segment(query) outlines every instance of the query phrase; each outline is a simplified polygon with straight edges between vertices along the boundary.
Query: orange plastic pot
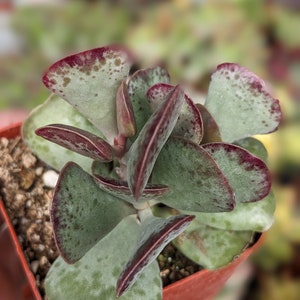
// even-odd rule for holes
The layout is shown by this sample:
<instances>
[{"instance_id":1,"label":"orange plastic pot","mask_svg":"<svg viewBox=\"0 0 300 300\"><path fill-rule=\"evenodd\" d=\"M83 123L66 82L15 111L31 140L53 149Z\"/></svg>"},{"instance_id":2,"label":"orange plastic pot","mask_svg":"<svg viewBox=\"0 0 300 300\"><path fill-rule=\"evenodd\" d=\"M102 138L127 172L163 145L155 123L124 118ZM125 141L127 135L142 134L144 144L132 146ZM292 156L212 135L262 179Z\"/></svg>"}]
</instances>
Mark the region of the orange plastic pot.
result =
<instances>
[{"instance_id":1,"label":"orange plastic pot","mask_svg":"<svg viewBox=\"0 0 300 300\"><path fill-rule=\"evenodd\" d=\"M0 283L0 299L11 300L42 300L35 283L34 277L29 268L11 223L6 213L3 203L0 199ZM188 277L170 285L163 289L163 300L180 300L184 299L195 300L208 300L212 299L217 295L231 275L233 274L237 266L244 262L252 252L259 248L262 243L262 236L256 243L245 251L229 265L214 271L208 270L202 270ZM22 122L20 114L8 125L0 124L0 137L14 138L19 135ZM0 112L0 119L2 114Z\"/></svg>"}]
</instances>

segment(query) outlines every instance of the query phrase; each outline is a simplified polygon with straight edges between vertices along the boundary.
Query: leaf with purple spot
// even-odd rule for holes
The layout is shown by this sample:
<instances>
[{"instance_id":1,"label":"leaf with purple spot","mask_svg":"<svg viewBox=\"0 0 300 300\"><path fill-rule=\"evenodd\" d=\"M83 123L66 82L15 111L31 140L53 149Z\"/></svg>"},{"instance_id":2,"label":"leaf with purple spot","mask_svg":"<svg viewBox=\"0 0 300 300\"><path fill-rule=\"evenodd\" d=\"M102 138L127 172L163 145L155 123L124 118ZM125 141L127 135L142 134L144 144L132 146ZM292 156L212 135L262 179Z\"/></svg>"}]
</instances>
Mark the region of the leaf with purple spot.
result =
<instances>
[{"instance_id":1,"label":"leaf with purple spot","mask_svg":"<svg viewBox=\"0 0 300 300\"><path fill-rule=\"evenodd\" d=\"M176 86L167 96L167 98L152 115L144 126L139 135L131 147L128 154L127 171L127 176L129 187L133 194L136 200L138 200L142 193L148 181L155 162L158 155L171 133L175 125L181 110L184 100L184 94L180 86Z\"/></svg>"},{"instance_id":2,"label":"leaf with purple spot","mask_svg":"<svg viewBox=\"0 0 300 300\"><path fill-rule=\"evenodd\" d=\"M153 262L167 244L185 230L194 218L193 216L179 215L171 217L167 219L158 218L151 215L142 220L141 229L137 243L132 255L122 272L117 283L117 297L123 294L137 279L140 274L149 264Z\"/></svg>"},{"instance_id":3,"label":"leaf with purple spot","mask_svg":"<svg viewBox=\"0 0 300 300\"><path fill-rule=\"evenodd\" d=\"M117 122L118 130L119 134L125 137L130 137L135 135L136 131L136 127L135 118L133 112L132 104L130 100L127 84L126 83L124 79L123 81L119 88L117 92L116 100Z\"/></svg>"},{"instance_id":4,"label":"leaf with purple spot","mask_svg":"<svg viewBox=\"0 0 300 300\"><path fill-rule=\"evenodd\" d=\"M208 152L200 146L187 140L177 137L171 137L167 142L159 155L152 172L152 182L167 185L170 191L165 195L159 201L168 206L176 209L189 211L202 212L221 212L234 210L235 202L235 196L230 184L219 167L216 162Z\"/></svg>"},{"instance_id":5,"label":"leaf with purple spot","mask_svg":"<svg viewBox=\"0 0 300 300\"><path fill-rule=\"evenodd\" d=\"M264 82L257 76L245 68L233 63L226 63L218 66L212 77L209 87L208 94L205 102L205 106L216 121L220 129L222 141L227 142L231 142L257 134L262 134L271 132L276 130L279 125L282 116L279 101L273 98L269 92Z\"/></svg>"},{"instance_id":6,"label":"leaf with purple spot","mask_svg":"<svg viewBox=\"0 0 300 300\"><path fill-rule=\"evenodd\" d=\"M43 76L43 81L46 87L67 101L91 122L97 128L102 132L111 144L118 133L116 119L116 110L115 99L117 90L125 76L128 75L131 64L131 55L126 49L116 46L97 48L72 55L64 58L53 64Z\"/></svg>"},{"instance_id":7,"label":"leaf with purple spot","mask_svg":"<svg viewBox=\"0 0 300 300\"><path fill-rule=\"evenodd\" d=\"M185 93L185 100L176 124L173 130L172 135L177 136L181 136L199 145L203 136L203 128L202 119L198 109L191 99ZM174 87L173 85L162 83L158 83L149 88L147 92L147 98L152 111L154 111L164 100L167 95Z\"/></svg>"},{"instance_id":8,"label":"leaf with purple spot","mask_svg":"<svg viewBox=\"0 0 300 300\"><path fill-rule=\"evenodd\" d=\"M73 263L78 260L101 239L107 234L125 217L136 212L134 208L123 201L101 190L94 181L93 177L84 171L77 165L70 161L62 170L54 193L53 200L50 212L56 243L61 255L66 262Z\"/></svg>"},{"instance_id":9,"label":"leaf with purple spot","mask_svg":"<svg viewBox=\"0 0 300 300\"><path fill-rule=\"evenodd\" d=\"M48 140L77 153L91 158L103 162L107 162L112 161L113 157L113 152L112 148L109 144L99 137L87 131L72 126L61 124L52 124L39 128L35 132L36 134Z\"/></svg>"},{"instance_id":10,"label":"leaf with purple spot","mask_svg":"<svg viewBox=\"0 0 300 300\"><path fill-rule=\"evenodd\" d=\"M137 133L139 133L148 119L151 115L151 111L147 99L146 94L148 89L153 85L160 82L169 83L170 77L168 73L163 67L157 66L157 67L139 70L132 75L129 79L127 84L129 96L131 101L136 122L137 129Z\"/></svg>"},{"instance_id":11,"label":"leaf with purple spot","mask_svg":"<svg viewBox=\"0 0 300 300\"><path fill-rule=\"evenodd\" d=\"M204 144L203 147L214 159L228 180L235 194L236 200L238 202L251 202L261 200L269 194L271 186L271 178L270 173L265 163L259 158L242 148L232 144L218 143Z\"/></svg>"}]
</instances>

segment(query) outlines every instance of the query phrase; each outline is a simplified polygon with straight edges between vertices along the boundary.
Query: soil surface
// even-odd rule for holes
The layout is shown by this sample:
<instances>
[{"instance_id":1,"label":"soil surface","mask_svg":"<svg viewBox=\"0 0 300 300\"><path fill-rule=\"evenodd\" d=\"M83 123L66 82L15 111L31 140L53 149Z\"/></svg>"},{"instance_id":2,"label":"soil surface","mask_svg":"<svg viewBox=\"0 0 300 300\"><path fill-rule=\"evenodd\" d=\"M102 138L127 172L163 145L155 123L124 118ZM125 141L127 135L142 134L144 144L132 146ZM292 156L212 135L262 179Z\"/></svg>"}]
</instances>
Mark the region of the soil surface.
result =
<instances>
[{"instance_id":1,"label":"soil surface","mask_svg":"<svg viewBox=\"0 0 300 300\"><path fill-rule=\"evenodd\" d=\"M54 241L50 219L49 210L53 193L53 188L48 185L45 175L51 171L47 166L36 158L19 137L15 139L9 140L5 138L0 138L0 197L3 200L15 229L26 258L31 269L36 278L36 282L42 296L44 298L44 279L51 265L58 254ZM158 260L161 270L161 276L164 287L165 286L200 270L200 266L192 262L180 253L170 244L168 244L158 258Z\"/></svg>"}]
</instances>

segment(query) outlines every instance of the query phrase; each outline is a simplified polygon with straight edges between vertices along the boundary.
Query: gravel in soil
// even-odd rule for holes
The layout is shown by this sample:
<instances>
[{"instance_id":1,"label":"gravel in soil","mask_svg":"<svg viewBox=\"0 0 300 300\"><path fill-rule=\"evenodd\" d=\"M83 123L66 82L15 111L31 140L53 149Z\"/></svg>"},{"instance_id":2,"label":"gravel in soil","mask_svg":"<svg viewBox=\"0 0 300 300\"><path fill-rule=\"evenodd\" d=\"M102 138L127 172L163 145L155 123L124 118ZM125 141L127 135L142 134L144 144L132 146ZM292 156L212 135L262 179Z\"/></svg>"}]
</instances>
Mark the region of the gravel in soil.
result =
<instances>
[{"instance_id":1,"label":"gravel in soil","mask_svg":"<svg viewBox=\"0 0 300 300\"><path fill-rule=\"evenodd\" d=\"M0 138L0 197L3 200L15 229L22 248L29 265L36 279L36 282L42 296L44 298L44 279L51 265L58 254L55 244L50 220L49 209L53 193L53 187L44 179L46 174L52 171L47 166L36 158L24 143L20 137L9 140L5 138ZM194 263L181 254L177 249L171 244L167 245L158 258L163 286L167 285L192 274L200 270L200 266Z\"/></svg>"}]
</instances>

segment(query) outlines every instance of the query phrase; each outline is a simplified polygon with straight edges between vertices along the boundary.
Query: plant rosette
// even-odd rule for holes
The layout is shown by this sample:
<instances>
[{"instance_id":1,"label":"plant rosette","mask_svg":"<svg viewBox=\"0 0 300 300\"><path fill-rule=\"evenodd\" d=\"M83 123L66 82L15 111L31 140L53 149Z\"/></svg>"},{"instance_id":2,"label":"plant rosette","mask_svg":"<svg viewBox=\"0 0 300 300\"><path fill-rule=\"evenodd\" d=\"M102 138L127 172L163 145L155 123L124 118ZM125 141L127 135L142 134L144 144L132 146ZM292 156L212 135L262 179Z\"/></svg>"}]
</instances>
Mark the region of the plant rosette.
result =
<instances>
[{"instance_id":1,"label":"plant rosette","mask_svg":"<svg viewBox=\"0 0 300 300\"><path fill-rule=\"evenodd\" d=\"M272 225L275 206L271 189L271 177L266 163L267 153L264 147L253 135L270 133L278 128L281 118L280 102L273 98L260 78L245 68L233 63L220 64L212 75L205 101L202 105L190 97L181 86L172 84L167 70L159 66L130 73L133 56L127 49L117 46L109 46L86 51L66 57L53 64L43 76L43 82L52 93L45 103L35 109L25 121L22 130L23 138L37 156L59 171L60 175L55 189L50 213L56 242L60 256L50 268L45 285L48 299L141 299L162 299L162 287L159 269L156 259L164 247L171 242L187 257L207 269L217 269L227 265L253 242L255 233L265 231Z\"/></svg>"},{"instance_id":2,"label":"plant rosette","mask_svg":"<svg viewBox=\"0 0 300 300\"><path fill-rule=\"evenodd\" d=\"M6 211L4 203L0 200L0 217L2 229L0 237L1 239L1 244L6 245L5 249L2 247L0 253L0 272L2 272L3 278L0 282L1 286L0 291L0 299L12 300L16 299L33 300L38 300L42 299L31 270L20 246L17 235ZM231 263L225 267L214 270L202 270L186 278L179 280L174 283L167 286L163 289L163 300L169 300L182 299L186 297L193 300L200 299L211 299L220 291L224 284L234 271L237 266L247 259L247 257L261 245L263 239L260 237L259 241L245 251ZM5 111L0 113L6 120L5 124L1 124L0 129L0 138L3 137L10 139L18 138L20 135L22 120L18 111L15 113L12 111ZM25 113L22 117L25 118Z\"/></svg>"}]
</instances>

